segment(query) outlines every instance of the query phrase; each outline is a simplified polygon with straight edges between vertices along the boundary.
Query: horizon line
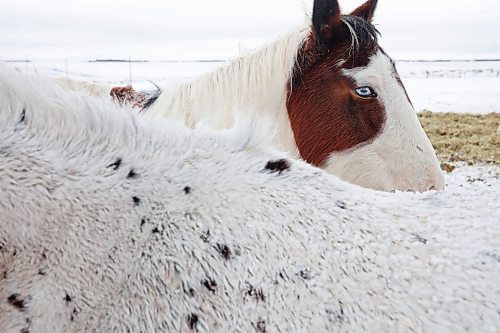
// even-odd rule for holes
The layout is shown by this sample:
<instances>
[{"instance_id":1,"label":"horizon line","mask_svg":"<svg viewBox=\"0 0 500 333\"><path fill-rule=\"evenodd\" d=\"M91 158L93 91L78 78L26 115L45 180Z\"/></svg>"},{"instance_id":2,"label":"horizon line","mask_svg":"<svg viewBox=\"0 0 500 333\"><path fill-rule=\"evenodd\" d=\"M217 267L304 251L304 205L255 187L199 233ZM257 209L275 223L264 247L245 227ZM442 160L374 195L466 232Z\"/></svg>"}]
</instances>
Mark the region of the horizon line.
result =
<instances>
[{"instance_id":1,"label":"horizon line","mask_svg":"<svg viewBox=\"0 0 500 333\"><path fill-rule=\"evenodd\" d=\"M160 60L138 59L107 58L99 58L95 59L78 60L77 62L86 63L221 63L229 61L235 58L223 59L174 59ZM397 62L500 62L500 58L477 58L447 59L439 58L437 59L396 59ZM33 63L37 62L50 61L49 59L40 60L24 59L17 59L0 59L0 61L10 63ZM58 58L62 61L68 61L68 58Z\"/></svg>"}]
</instances>

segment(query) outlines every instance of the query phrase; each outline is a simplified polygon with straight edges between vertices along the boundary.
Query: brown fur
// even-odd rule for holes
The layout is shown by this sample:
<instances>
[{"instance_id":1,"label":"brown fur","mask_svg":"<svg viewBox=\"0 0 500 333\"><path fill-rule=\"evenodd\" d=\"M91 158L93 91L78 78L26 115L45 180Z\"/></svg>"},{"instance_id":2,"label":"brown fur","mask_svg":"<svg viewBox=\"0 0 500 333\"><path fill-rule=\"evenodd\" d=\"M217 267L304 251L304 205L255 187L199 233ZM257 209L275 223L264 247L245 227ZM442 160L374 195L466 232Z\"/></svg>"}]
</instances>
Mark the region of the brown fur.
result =
<instances>
[{"instance_id":1,"label":"brown fur","mask_svg":"<svg viewBox=\"0 0 500 333\"><path fill-rule=\"evenodd\" d=\"M142 108L146 100L145 94L135 91L130 85L125 87L115 87L111 89L110 95L114 101L121 105L127 104L135 108Z\"/></svg>"},{"instance_id":2,"label":"brown fur","mask_svg":"<svg viewBox=\"0 0 500 333\"><path fill-rule=\"evenodd\" d=\"M322 166L333 152L340 152L371 141L379 134L385 121L385 109L377 98L361 98L353 91L358 87L352 79L342 74L342 70L367 66L370 58L379 48L376 39L368 35L364 36L359 50L352 50L352 37L347 25L342 22L342 18L359 22L365 17L342 17L334 12L330 18L319 18L327 20L326 26L313 20L313 31L299 53L288 95L287 108L291 125L299 152L304 160L316 166ZM375 8L376 1L369 1L354 12L372 19L373 14L370 10ZM316 31L315 26L321 26L321 32ZM344 61L342 65L338 65L340 60ZM325 44L328 51L325 55ZM365 26L369 22L362 22ZM320 42L317 38L324 38Z\"/></svg>"},{"instance_id":3,"label":"brown fur","mask_svg":"<svg viewBox=\"0 0 500 333\"><path fill-rule=\"evenodd\" d=\"M356 16L364 19L369 22L371 22L373 18L374 14L378 1L376 0L369 0L351 13L352 16Z\"/></svg>"}]
</instances>

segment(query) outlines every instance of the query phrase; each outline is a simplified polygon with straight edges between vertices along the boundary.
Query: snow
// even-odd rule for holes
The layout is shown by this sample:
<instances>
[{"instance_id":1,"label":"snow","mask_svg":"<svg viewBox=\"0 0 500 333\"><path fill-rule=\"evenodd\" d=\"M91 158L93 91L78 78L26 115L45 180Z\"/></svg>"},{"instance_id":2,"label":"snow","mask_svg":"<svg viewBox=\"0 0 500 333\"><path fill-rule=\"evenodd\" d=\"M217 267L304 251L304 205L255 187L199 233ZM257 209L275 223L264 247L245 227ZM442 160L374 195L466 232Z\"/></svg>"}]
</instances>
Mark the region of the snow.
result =
<instances>
[{"instance_id":1,"label":"snow","mask_svg":"<svg viewBox=\"0 0 500 333\"><path fill-rule=\"evenodd\" d=\"M445 173L447 198L456 198L457 205L457 209L461 209L461 202L465 201L477 203L477 208L492 207L496 209L497 216L500 220L500 166L495 166L477 165L471 166L460 163L452 173Z\"/></svg>"},{"instance_id":2,"label":"snow","mask_svg":"<svg viewBox=\"0 0 500 333\"><path fill-rule=\"evenodd\" d=\"M404 82L414 106L417 111L428 110L435 112L449 112L483 114L500 112L500 61L481 61L415 62L401 61L397 63L398 70ZM164 61L138 62L129 63L125 62L99 62L75 61L71 62L59 61L55 62L45 61L21 64L16 62L11 64L28 71L36 71L54 76L70 76L76 79L121 85L127 85L130 81L130 68L132 76L132 83L137 88L151 88L151 82L165 87L172 84L189 80L213 70L222 64L222 61L190 62L168 62Z\"/></svg>"},{"instance_id":3,"label":"snow","mask_svg":"<svg viewBox=\"0 0 500 333\"><path fill-rule=\"evenodd\" d=\"M471 61L467 62L453 61L451 62L398 62L398 70L404 82L414 106L417 111L428 110L435 112L448 112L481 114L496 113L500 112L500 61Z\"/></svg>"}]
</instances>

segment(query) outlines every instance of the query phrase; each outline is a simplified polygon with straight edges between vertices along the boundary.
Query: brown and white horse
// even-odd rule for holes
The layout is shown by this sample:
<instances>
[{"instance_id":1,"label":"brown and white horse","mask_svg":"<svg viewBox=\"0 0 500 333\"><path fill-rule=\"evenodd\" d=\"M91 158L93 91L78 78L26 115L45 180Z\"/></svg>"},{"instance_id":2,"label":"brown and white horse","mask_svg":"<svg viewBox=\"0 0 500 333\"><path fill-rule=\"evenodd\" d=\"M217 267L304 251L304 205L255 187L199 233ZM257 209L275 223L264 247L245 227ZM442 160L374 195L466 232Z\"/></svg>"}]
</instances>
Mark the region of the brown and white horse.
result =
<instances>
[{"instance_id":1,"label":"brown and white horse","mask_svg":"<svg viewBox=\"0 0 500 333\"><path fill-rule=\"evenodd\" d=\"M314 4L312 24L291 33L260 51L238 59L213 72L191 82L163 92L147 112L181 120L192 128L201 123L211 128L220 129L233 127L237 111L252 117L272 119L275 126L274 143L298 157L349 182L378 190L428 191L444 189L444 180L433 148L421 126L392 60L377 43L378 32L371 23L378 0L370 0L348 15L342 15L337 0L316 0Z\"/></svg>"}]
</instances>

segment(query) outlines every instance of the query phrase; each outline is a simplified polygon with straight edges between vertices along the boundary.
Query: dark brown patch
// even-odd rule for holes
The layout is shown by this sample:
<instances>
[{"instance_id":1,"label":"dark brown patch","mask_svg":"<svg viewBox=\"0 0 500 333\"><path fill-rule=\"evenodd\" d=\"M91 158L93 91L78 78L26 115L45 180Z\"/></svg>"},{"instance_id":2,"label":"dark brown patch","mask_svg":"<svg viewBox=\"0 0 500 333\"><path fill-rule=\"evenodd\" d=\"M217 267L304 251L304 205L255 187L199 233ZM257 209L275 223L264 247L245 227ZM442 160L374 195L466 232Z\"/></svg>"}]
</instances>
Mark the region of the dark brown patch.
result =
<instances>
[{"instance_id":1,"label":"dark brown patch","mask_svg":"<svg viewBox=\"0 0 500 333\"><path fill-rule=\"evenodd\" d=\"M72 299L70 295L66 293L64 299L64 301L68 303L72 302Z\"/></svg>"},{"instance_id":2,"label":"dark brown patch","mask_svg":"<svg viewBox=\"0 0 500 333\"><path fill-rule=\"evenodd\" d=\"M211 292L214 294L215 294L217 286L217 283L212 279L209 278L204 281L203 280L203 285Z\"/></svg>"},{"instance_id":3,"label":"dark brown patch","mask_svg":"<svg viewBox=\"0 0 500 333\"><path fill-rule=\"evenodd\" d=\"M215 248L221 255L225 260L227 260L231 259L232 253L229 247L226 245L218 243L215 247Z\"/></svg>"},{"instance_id":4,"label":"dark brown patch","mask_svg":"<svg viewBox=\"0 0 500 333\"><path fill-rule=\"evenodd\" d=\"M159 228L157 227L156 227L152 230L152 234L159 234L160 232Z\"/></svg>"},{"instance_id":5,"label":"dark brown patch","mask_svg":"<svg viewBox=\"0 0 500 333\"><path fill-rule=\"evenodd\" d=\"M192 297L195 297L196 296L196 292L193 288L189 287L185 289L184 292L188 295Z\"/></svg>"},{"instance_id":6,"label":"dark brown patch","mask_svg":"<svg viewBox=\"0 0 500 333\"><path fill-rule=\"evenodd\" d=\"M312 280L313 276L312 277L312 273L310 269L304 269L299 272L299 275L302 279L307 280Z\"/></svg>"},{"instance_id":7,"label":"dark brown patch","mask_svg":"<svg viewBox=\"0 0 500 333\"><path fill-rule=\"evenodd\" d=\"M211 237L211 233L210 230L206 230L208 231L202 233L200 236L200 237L204 243L209 243L210 237Z\"/></svg>"},{"instance_id":8,"label":"dark brown patch","mask_svg":"<svg viewBox=\"0 0 500 333\"><path fill-rule=\"evenodd\" d=\"M190 329L192 330L196 330L199 319L198 315L194 314L189 314L191 315L188 315L187 321Z\"/></svg>"},{"instance_id":9,"label":"dark brown patch","mask_svg":"<svg viewBox=\"0 0 500 333\"><path fill-rule=\"evenodd\" d=\"M21 123L25 123L26 119L26 110L24 107L21 114L21 118L19 122Z\"/></svg>"},{"instance_id":10,"label":"dark brown patch","mask_svg":"<svg viewBox=\"0 0 500 333\"><path fill-rule=\"evenodd\" d=\"M347 206L345 202L341 201L337 201L336 204L337 207L344 210L347 209Z\"/></svg>"},{"instance_id":11,"label":"dark brown patch","mask_svg":"<svg viewBox=\"0 0 500 333\"><path fill-rule=\"evenodd\" d=\"M191 192L191 187L187 186L183 189L183 190L186 195L190 194Z\"/></svg>"},{"instance_id":12,"label":"dark brown patch","mask_svg":"<svg viewBox=\"0 0 500 333\"><path fill-rule=\"evenodd\" d=\"M118 170L122 163L122 159L121 158L117 158L114 163L111 164L107 166L107 168L111 168L115 171Z\"/></svg>"},{"instance_id":13,"label":"dark brown patch","mask_svg":"<svg viewBox=\"0 0 500 333\"><path fill-rule=\"evenodd\" d=\"M253 286L252 285L248 285L248 288L245 294L250 297L254 298L258 303L260 301L265 303L266 299L265 295L262 289L257 289Z\"/></svg>"},{"instance_id":14,"label":"dark brown patch","mask_svg":"<svg viewBox=\"0 0 500 333\"><path fill-rule=\"evenodd\" d=\"M340 16L338 12L321 13L318 8L318 13L313 15L313 30L299 53L288 95L287 108L291 125L297 146L303 159L316 166L323 166L329 156L335 152L340 152L371 141L379 134L385 121L385 110L378 98L360 98L354 91L358 87L353 79L344 75L343 70L367 66L370 58L378 51L377 31L368 21L356 16ZM356 49L352 49L353 41L347 22L357 34L359 44ZM325 18L330 14L330 19Z\"/></svg>"},{"instance_id":15,"label":"dark brown patch","mask_svg":"<svg viewBox=\"0 0 500 333\"><path fill-rule=\"evenodd\" d=\"M141 200L141 199L135 196L132 198L132 199L134 203L135 206L138 206L140 204Z\"/></svg>"},{"instance_id":16,"label":"dark brown patch","mask_svg":"<svg viewBox=\"0 0 500 333\"><path fill-rule=\"evenodd\" d=\"M267 332L266 325L266 321L262 319L258 321L255 327L258 333L265 333Z\"/></svg>"},{"instance_id":17,"label":"dark brown patch","mask_svg":"<svg viewBox=\"0 0 500 333\"><path fill-rule=\"evenodd\" d=\"M20 310L20 311L24 311L25 310L27 305L25 300L21 298L21 295L16 293L11 295L7 298L7 302L14 307Z\"/></svg>"},{"instance_id":18,"label":"dark brown patch","mask_svg":"<svg viewBox=\"0 0 500 333\"><path fill-rule=\"evenodd\" d=\"M78 310L77 312L76 308L74 308L70 317L70 321L74 321L77 314L78 314Z\"/></svg>"},{"instance_id":19,"label":"dark brown patch","mask_svg":"<svg viewBox=\"0 0 500 333\"><path fill-rule=\"evenodd\" d=\"M128 179L132 179L137 178L138 175L137 174L134 169L131 169L128 174L127 177Z\"/></svg>"},{"instance_id":20,"label":"dark brown patch","mask_svg":"<svg viewBox=\"0 0 500 333\"><path fill-rule=\"evenodd\" d=\"M282 159L274 161L270 161L266 164L265 169L273 173L278 173L280 174L286 171L290 170L291 166L289 161L285 159Z\"/></svg>"}]
</instances>

